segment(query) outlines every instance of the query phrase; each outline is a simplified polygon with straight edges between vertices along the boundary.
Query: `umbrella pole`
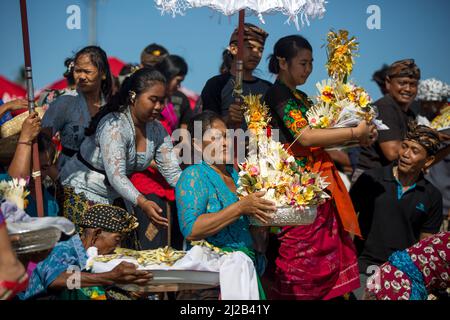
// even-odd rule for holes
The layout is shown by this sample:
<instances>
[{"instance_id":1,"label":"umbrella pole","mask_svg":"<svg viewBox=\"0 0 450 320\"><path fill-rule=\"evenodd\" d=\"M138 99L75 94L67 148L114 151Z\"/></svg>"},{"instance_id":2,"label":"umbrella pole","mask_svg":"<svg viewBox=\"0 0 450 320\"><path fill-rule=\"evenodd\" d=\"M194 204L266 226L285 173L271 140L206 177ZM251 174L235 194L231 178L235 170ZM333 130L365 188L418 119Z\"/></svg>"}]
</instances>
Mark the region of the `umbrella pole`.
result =
<instances>
[{"instance_id":1,"label":"umbrella pole","mask_svg":"<svg viewBox=\"0 0 450 320\"><path fill-rule=\"evenodd\" d=\"M236 99L236 103L240 105L242 104L242 99L241 95L243 94L243 90L242 86L243 80L243 59L244 53L243 55L244 45L244 31L245 13L245 9L241 9L239 12L238 36L238 48L236 68L236 80L235 87Z\"/></svg>"},{"instance_id":2,"label":"umbrella pole","mask_svg":"<svg viewBox=\"0 0 450 320\"><path fill-rule=\"evenodd\" d=\"M20 4L22 28L23 41L25 64L26 79L27 91L28 107L30 114L34 111L34 93L32 77L31 59L27 13L26 0L20 0ZM43 217L44 216L43 201L42 186L40 170L39 156L39 152L38 148L37 139L34 139L32 146L32 177L34 178L35 184L36 199L38 216Z\"/></svg>"}]
</instances>

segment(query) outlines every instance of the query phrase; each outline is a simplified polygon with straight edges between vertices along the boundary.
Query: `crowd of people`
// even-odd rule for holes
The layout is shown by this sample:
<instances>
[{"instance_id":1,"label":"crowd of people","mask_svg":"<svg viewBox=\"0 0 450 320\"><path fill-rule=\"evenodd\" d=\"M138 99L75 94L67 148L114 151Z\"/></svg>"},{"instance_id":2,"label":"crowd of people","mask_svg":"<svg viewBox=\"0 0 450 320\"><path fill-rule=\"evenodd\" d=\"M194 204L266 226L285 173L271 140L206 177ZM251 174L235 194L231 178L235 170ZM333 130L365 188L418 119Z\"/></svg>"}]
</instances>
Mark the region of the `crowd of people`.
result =
<instances>
[{"instance_id":1,"label":"crowd of people","mask_svg":"<svg viewBox=\"0 0 450 320\"><path fill-rule=\"evenodd\" d=\"M450 214L450 136L431 128L430 123L448 104L450 86L435 79L421 80L421 71L413 59L399 60L374 73L374 78L384 97L374 102L379 117L390 129L377 131L374 124L363 121L356 127L332 129L311 129L305 117L314 102L299 88L307 82L313 70L313 49L308 40L299 35L284 36L275 43L267 66L275 79L274 84L253 75L261 62L268 33L257 26L246 23L244 31L242 95L259 95L270 111L272 130L278 130L279 141L288 146L299 165L327 176L329 199L317 208L317 216L313 224L275 228L251 226L249 216L266 222L277 209L276 204L264 198L264 191L238 197L238 158L228 156L235 146L227 136L229 129L247 129L240 98L235 95L238 44L237 28L231 35L219 73L207 80L196 105L192 107L180 87L188 72L188 63L159 44L151 44L142 51L139 65L127 64L116 78L112 76L105 51L97 46L85 47L65 61L68 89L46 92L37 102L47 109L42 119L34 112L23 121L14 156L0 167L2 180L31 177L32 141L38 141L42 176L44 184L44 207L46 216L63 216L75 224L76 234L59 242L49 254L33 268L21 264L11 247L3 214L0 210L0 299L76 299L148 299L148 296L130 294L117 289L116 284L144 284L152 278L152 272L138 270L134 264L122 263L109 272L93 274L85 270L88 247L96 246L100 255L112 253L116 247L144 250L170 246L180 250L189 248L189 241L204 240L226 251L242 251L250 257L258 275L260 298L309 300L354 299L426 299L430 296L448 300L450 243L448 221ZM178 299L220 299L220 291L216 288L179 293ZM0 123L11 121L10 111L26 107L26 100L16 100L0 105ZM68 270L73 265L81 269L81 289L67 288ZM29 204L25 211L31 216L37 216L35 191L30 182ZM356 141L359 147L332 151L326 148ZM200 161L186 163L179 160L194 152L203 155ZM216 136L205 134L215 128ZM176 139L174 133L182 129Z\"/></svg>"}]
</instances>

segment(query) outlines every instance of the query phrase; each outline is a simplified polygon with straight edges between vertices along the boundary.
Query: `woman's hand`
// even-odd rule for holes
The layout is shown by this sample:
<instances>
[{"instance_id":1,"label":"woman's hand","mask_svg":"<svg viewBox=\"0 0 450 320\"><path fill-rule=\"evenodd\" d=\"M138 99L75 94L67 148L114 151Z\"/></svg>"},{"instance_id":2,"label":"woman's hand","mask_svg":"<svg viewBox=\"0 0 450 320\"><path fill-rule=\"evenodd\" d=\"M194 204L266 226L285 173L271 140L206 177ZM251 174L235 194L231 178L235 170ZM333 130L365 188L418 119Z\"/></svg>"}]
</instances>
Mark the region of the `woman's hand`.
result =
<instances>
[{"instance_id":1,"label":"woman's hand","mask_svg":"<svg viewBox=\"0 0 450 320\"><path fill-rule=\"evenodd\" d=\"M144 196L140 195L138 198L138 204L140 208L144 211L149 218L153 222L158 225L168 227L168 219L162 216L161 217L162 210L156 203L145 198Z\"/></svg>"},{"instance_id":2,"label":"woman's hand","mask_svg":"<svg viewBox=\"0 0 450 320\"><path fill-rule=\"evenodd\" d=\"M266 224L271 217L272 219L272 213L276 211L276 207L274 202L262 198L266 192L264 191L260 191L246 196L237 202L241 214L246 215L252 216L256 218Z\"/></svg>"},{"instance_id":3,"label":"woman's hand","mask_svg":"<svg viewBox=\"0 0 450 320\"><path fill-rule=\"evenodd\" d=\"M110 280L114 282L114 284L131 284L144 285L153 278L153 274L149 271L137 270L137 266L132 263L126 262L122 262L110 271Z\"/></svg>"},{"instance_id":4,"label":"woman's hand","mask_svg":"<svg viewBox=\"0 0 450 320\"><path fill-rule=\"evenodd\" d=\"M30 114L25 120L22 125L22 128L19 139L19 142L25 142L30 143L36 138L39 133L41 129L41 120L37 112L33 112L35 113Z\"/></svg>"},{"instance_id":5,"label":"woman's hand","mask_svg":"<svg viewBox=\"0 0 450 320\"><path fill-rule=\"evenodd\" d=\"M376 126L372 124L369 125L366 121L361 121L357 127L353 129L352 129L354 133L355 138L358 140L360 145L363 146L368 146L375 142L378 136L378 133L376 129Z\"/></svg>"},{"instance_id":6,"label":"woman's hand","mask_svg":"<svg viewBox=\"0 0 450 320\"><path fill-rule=\"evenodd\" d=\"M13 111L21 109L25 109L28 108L28 101L24 99L16 99L3 104L3 107L8 111Z\"/></svg>"}]
</instances>

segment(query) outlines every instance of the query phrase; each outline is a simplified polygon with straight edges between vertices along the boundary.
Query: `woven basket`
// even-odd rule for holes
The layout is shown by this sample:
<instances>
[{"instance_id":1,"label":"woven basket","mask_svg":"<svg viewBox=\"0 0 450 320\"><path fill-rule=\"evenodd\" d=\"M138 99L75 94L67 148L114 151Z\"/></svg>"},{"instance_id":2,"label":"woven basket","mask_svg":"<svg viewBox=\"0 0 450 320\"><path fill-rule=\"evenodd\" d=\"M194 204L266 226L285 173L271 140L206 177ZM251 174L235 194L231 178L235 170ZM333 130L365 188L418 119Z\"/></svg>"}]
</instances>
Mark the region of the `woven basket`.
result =
<instances>
[{"instance_id":1,"label":"woven basket","mask_svg":"<svg viewBox=\"0 0 450 320\"><path fill-rule=\"evenodd\" d=\"M21 131L23 123L30 113L27 111L17 116L3 124L0 129L0 135L2 138L6 138L15 135ZM41 118L42 118L45 112L44 111L41 107L34 108Z\"/></svg>"}]
</instances>

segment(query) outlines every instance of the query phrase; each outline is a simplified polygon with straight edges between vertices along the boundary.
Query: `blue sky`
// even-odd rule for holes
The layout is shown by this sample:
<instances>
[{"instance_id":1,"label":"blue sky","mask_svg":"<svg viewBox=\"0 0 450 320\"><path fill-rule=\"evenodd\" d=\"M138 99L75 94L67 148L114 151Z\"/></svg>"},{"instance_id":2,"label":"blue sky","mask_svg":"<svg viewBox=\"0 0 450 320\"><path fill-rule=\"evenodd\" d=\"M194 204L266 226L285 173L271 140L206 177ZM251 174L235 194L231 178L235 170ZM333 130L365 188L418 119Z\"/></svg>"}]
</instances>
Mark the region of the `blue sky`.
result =
<instances>
[{"instance_id":1,"label":"blue sky","mask_svg":"<svg viewBox=\"0 0 450 320\"><path fill-rule=\"evenodd\" d=\"M357 37L360 43L360 56L357 60L352 77L358 84L364 86L375 99L380 96L378 89L370 79L373 72L383 64L404 58L414 58L422 70L423 78L435 77L450 84L450 42L449 29L450 0L328 0L327 11L323 19L311 21L311 25L301 29L300 33L311 41L314 51L314 71L302 89L313 95L315 91L315 83L327 77L325 69L326 55L322 45L330 28L339 29L344 28ZM206 80L218 72L222 50L226 47L230 34L237 23L237 16L226 17L205 8L188 10L186 15L173 18L169 15L162 16L155 6L153 0L98 0L97 23L97 42L110 55L115 56L127 62L138 62L141 49L151 42L162 43L172 53L183 56L191 68L183 85L199 93ZM89 43L88 13L89 0L28 0L28 12L35 86L38 89L60 78L64 71L63 60ZM2 48L0 52L0 74L14 80L23 61L23 54L20 19L19 0L1 0L0 5L0 24ZM260 25L270 34L267 42L263 60L260 65L258 76L273 81L267 70L266 58L270 53L276 40L283 36L298 33L293 25L284 24L286 17L280 14L265 16L265 26L255 17L248 17L247 21ZM66 8L70 5L78 5L81 10L81 30L69 30L66 26L67 15ZM366 12L369 5L378 5L381 10L381 30L369 30L365 23L369 16Z\"/></svg>"}]
</instances>

